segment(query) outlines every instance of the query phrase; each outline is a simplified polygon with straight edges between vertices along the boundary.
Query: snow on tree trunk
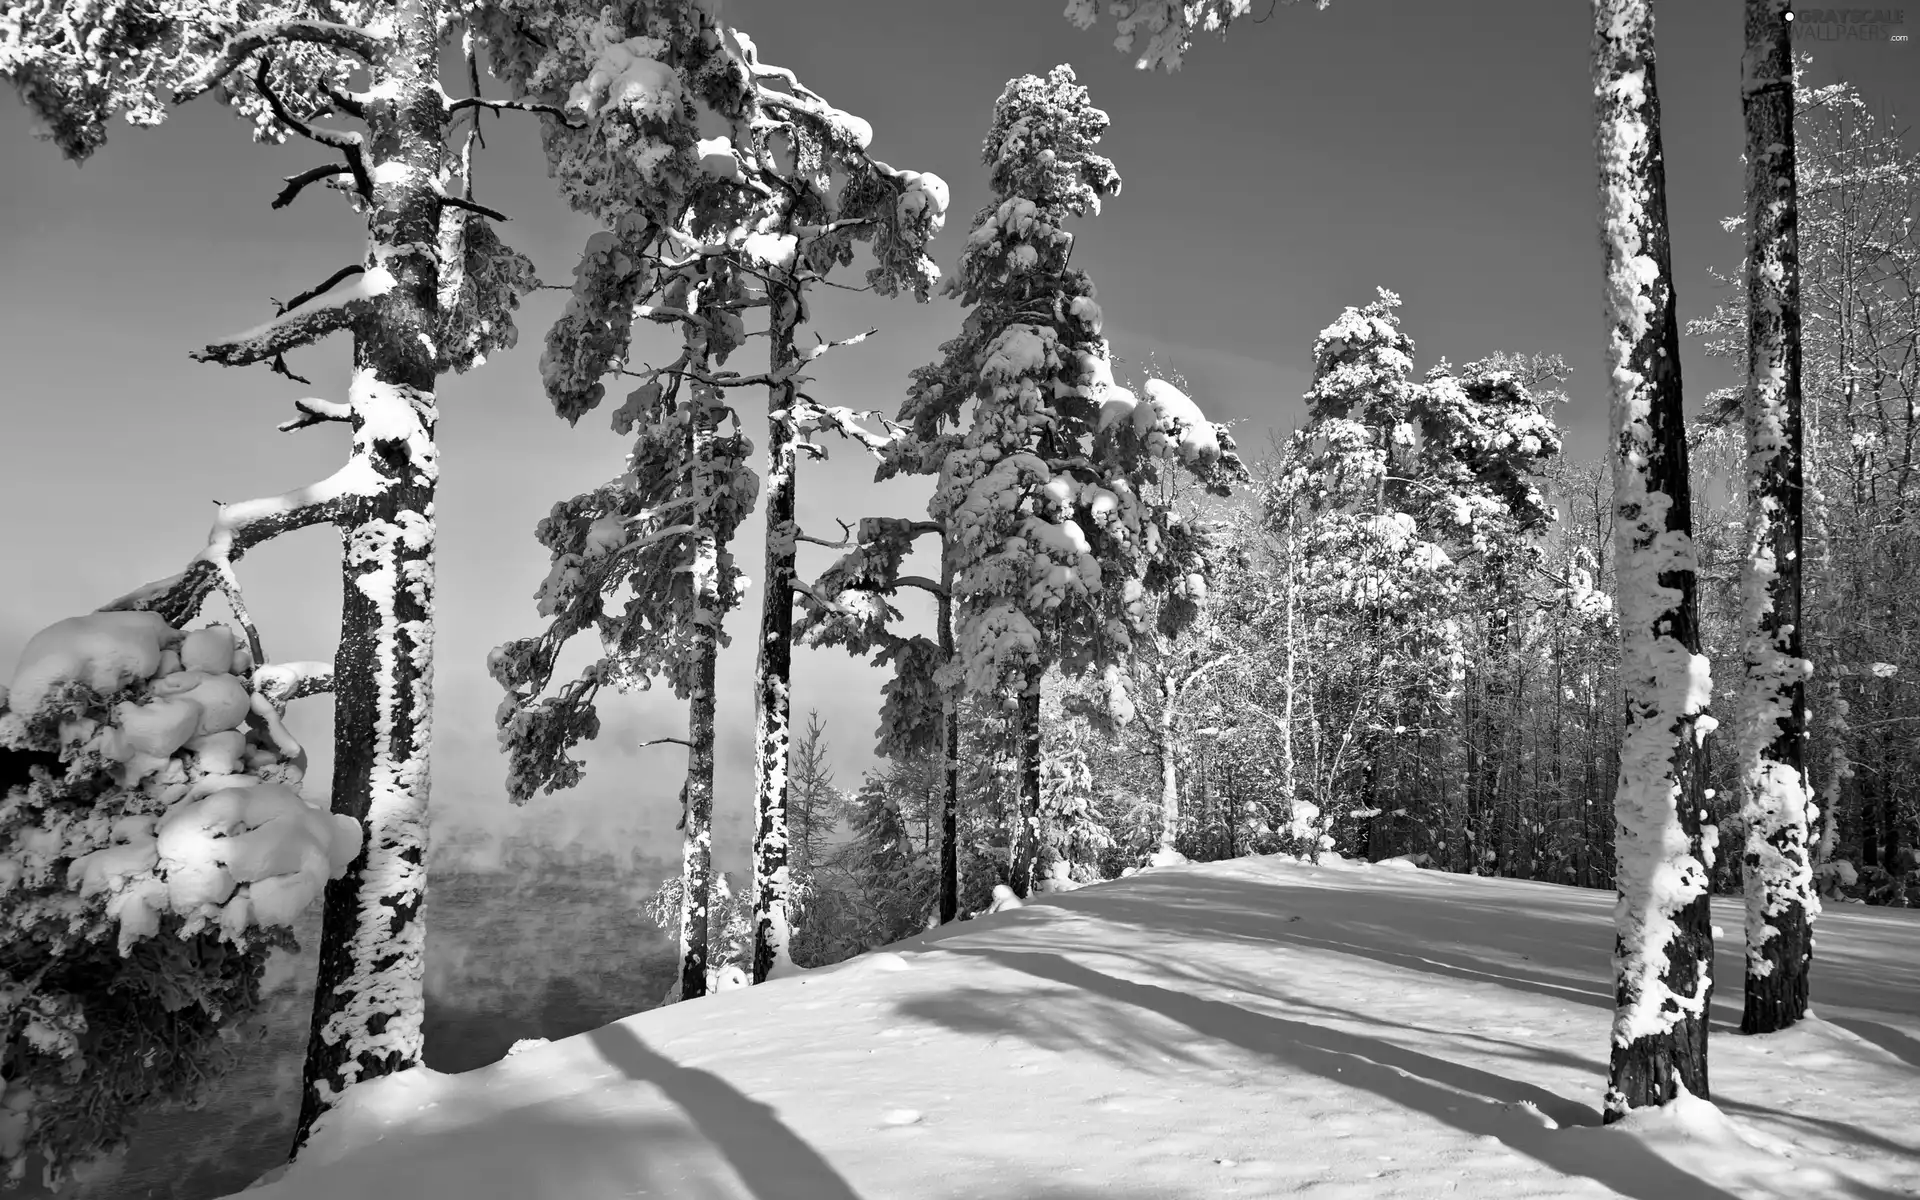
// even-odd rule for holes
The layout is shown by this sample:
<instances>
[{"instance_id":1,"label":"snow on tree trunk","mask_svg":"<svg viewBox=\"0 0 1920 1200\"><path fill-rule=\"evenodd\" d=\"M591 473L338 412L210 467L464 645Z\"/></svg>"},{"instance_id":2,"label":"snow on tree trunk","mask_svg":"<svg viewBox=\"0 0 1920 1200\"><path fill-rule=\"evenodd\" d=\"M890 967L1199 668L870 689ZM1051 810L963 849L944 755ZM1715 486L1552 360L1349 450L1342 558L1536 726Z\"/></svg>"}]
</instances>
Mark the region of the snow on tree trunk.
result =
<instances>
[{"instance_id":1,"label":"snow on tree trunk","mask_svg":"<svg viewBox=\"0 0 1920 1200\"><path fill-rule=\"evenodd\" d=\"M438 68L437 11L431 2L408 0L393 13L393 38L381 65L382 83L366 104L374 187L368 275L382 268L394 282L355 324L355 371L349 397L354 457L368 482L342 502L344 592L341 639L335 656L336 733L331 810L363 823L362 853L326 888L313 1012L294 1149L304 1145L316 1120L355 1082L417 1066L423 1050L424 901L432 674L436 381L437 375L439 191L447 176Z\"/></svg>"},{"instance_id":2,"label":"snow on tree trunk","mask_svg":"<svg viewBox=\"0 0 1920 1200\"><path fill-rule=\"evenodd\" d=\"M765 480L766 508L765 562L759 654L756 670L756 832L754 846L755 933L752 978L757 985L788 960L791 901L787 819L791 652L796 561L796 433L794 411L798 388L790 372L800 357L793 341L803 309L795 270L771 265L767 273L770 317L769 400L768 459Z\"/></svg>"},{"instance_id":3,"label":"snow on tree trunk","mask_svg":"<svg viewBox=\"0 0 1920 1200\"><path fill-rule=\"evenodd\" d=\"M1180 819L1179 789L1174 742L1174 713L1178 688L1169 674L1160 681L1161 701L1156 730L1156 746L1161 778L1161 823L1157 852L1153 859L1156 864L1179 862L1176 846Z\"/></svg>"},{"instance_id":4,"label":"snow on tree trunk","mask_svg":"<svg viewBox=\"0 0 1920 1200\"><path fill-rule=\"evenodd\" d=\"M958 913L958 814L960 783L959 713L957 701L950 690L942 689L942 748L943 770L942 833L940 868L939 919L942 924L954 921ZM946 538L943 534L941 588L937 601L938 640L941 664L951 663L955 656L952 592L955 563Z\"/></svg>"},{"instance_id":5,"label":"snow on tree trunk","mask_svg":"<svg viewBox=\"0 0 1920 1200\"><path fill-rule=\"evenodd\" d=\"M1701 653L1686 447L1654 64L1653 23L1648 0L1595 0L1594 72L1612 399L1618 605L1622 635L1620 671L1627 707L1615 804L1617 876L1615 971L1616 997L1605 1120L1616 1121L1632 1109L1669 1104L1681 1090L1708 1098L1707 1008L1712 986L1712 940L1707 878L1713 838L1702 826L1700 744L1715 722L1703 711L1711 695L1709 663Z\"/></svg>"},{"instance_id":6,"label":"snow on tree trunk","mask_svg":"<svg viewBox=\"0 0 1920 1200\"><path fill-rule=\"evenodd\" d=\"M1809 857L1809 823L1813 816L1804 760L1807 731L1805 680L1811 666L1802 655L1801 605L1802 547L1801 367L1791 39L1787 0L1747 0L1741 89L1747 137L1747 215L1748 383L1745 397L1749 552L1741 574L1745 668L1740 706L1739 772L1745 841L1746 959L1742 1033L1762 1033L1787 1028L1806 1014L1812 942L1810 924L1818 912Z\"/></svg>"},{"instance_id":7,"label":"snow on tree trunk","mask_svg":"<svg viewBox=\"0 0 1920 1200\"><path fill-rule=\"evenodd\" d=\"M689 747L684 818L681 920L679 942L682 964L679 995L684 1000L703 996L707 990L712 872L711 822L714 796L716 675L720 627L720 556L714 511L716 432L720 400L706 384L692 385L693 418L691 425L694 495L703 508L694 542L691 569L691 622L696 632L696 678L689 705Z\"/></svg>"},{"instance_id":8,"label":"snow on tree trunk","mask_svg":"<svg viewBox=\"0 0 1920 1200\"><path fill-rule=\"evenodd\" d=\"M1018 776L1011 851L1011 872L1009 884L1017 898L1027 899L1038 876L1041 845L1039 825L1041 786L1042 726L1041 717L1042 671L1031 671L1017 699Z\"/></svg>"}]
</instances>

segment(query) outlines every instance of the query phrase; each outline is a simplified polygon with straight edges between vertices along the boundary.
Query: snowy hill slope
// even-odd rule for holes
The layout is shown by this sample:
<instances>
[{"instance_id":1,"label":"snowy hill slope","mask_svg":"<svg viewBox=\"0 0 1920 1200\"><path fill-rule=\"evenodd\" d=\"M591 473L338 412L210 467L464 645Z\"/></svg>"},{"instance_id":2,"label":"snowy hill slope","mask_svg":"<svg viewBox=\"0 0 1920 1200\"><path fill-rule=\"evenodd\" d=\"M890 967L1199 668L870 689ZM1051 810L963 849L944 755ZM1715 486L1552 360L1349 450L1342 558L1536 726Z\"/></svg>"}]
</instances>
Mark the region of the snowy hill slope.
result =
<instances>
[{"instance_id":1,"label":"snowy hill slope","mask_svg":"<svg viewBox=\"0 0 1920 1200\"><path fill-rule=\"evenodd\" d=\"M359 1088L285 1180L246 1193L247 1200L599 1200L638 1196L717 1200L871 1200L1267 1197L1624 1196L1640 1200L1920 1196L1920 921L1908 912L1841 907L1818 924L1813 998L1820 1019L1764 1040L1738 1036L1738 944L1721 953L1712 1066L1715 1104L1599 1129L1609 1005L1610 894L1374 866L1299 864L1274 858L1157 870L926 935L831 969L638 1015L457 1077L417 1070ZM1738 910L1728 903L1715 918L1737 937Z\"/></svg>"}]
</instances>

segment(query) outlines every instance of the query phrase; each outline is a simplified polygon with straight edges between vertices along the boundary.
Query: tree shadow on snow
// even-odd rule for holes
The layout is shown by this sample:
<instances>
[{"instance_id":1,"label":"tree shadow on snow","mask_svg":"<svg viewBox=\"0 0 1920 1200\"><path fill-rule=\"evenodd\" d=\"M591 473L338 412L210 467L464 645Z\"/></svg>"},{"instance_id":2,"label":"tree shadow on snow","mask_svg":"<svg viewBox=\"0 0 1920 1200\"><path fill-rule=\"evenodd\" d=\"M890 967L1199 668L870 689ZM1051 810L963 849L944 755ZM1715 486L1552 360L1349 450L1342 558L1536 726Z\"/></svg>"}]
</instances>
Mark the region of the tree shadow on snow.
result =
<instances>
[{"instance_id":1,"label":"tree shadow on snow","mask_svg":"<svg viewBox=\"0 0 1920 1200\"><path fill-rule=\"evenodd\" d=\"M712 1072L681 1066L647 1046L629 1026L615 1022L586 1035L604 1059L631 1079L654 1085L692 1120L706 1139L722 1153L756 1200L860 1200L857 1191L810 1145L781 1122L771 1107L750 1098Z\"/></svg>"},{"instance_id":2,"label":"tree shadow on snow","mask_svg":"<svg viewBox=\"0 0 1920 1200\"><path fill-rule=\"evenodd\" d=\"M1518 939L1533 941L1564 959L1581 942L1558 929L1528 930L1530 923L1552 926L1573 924L1520 910L1501 910L1497 921L1486 915L1455 915L1445 910L1463 905L1419 905L1417 896L1405 897L1408 909L1418 908L1420 952L1404 950L1409 928L1367 924L1339 906L1344 892L1319 893L1285 885L1182 874L1176 879L1127 880L1128 887L1049 896L1042 909L1080 910L1104 922L1172 935L1304 947L1371 959L1394 968L1503 987L1612 1011L1614 997L1603 984L1546 970L1534 971L1504 962ZM928 946L969 931L961 924L913 940ZM1610 943L1593 950L1601 972L1605 972ZM1332 912L1315 913L1317 907L1332 907ZM1326 929L1327 922L1338 923L1338 931Z\"/></svg>"},{"instance_id":3,"label":"tree shadow on snow","mask_svg":"<svg viewBox=\"0 0 1920 1200\"><path fill-rule=\"evenodd\" d=\"M957 947L952 950L1168 1019L1216 1042L1252 1052L1339 1085L1361 1088L1474 1136L1488 1136L1564 1175L1588 1177L1637 1200L1737 1200L1733 1195L1671 1164L1634 1139L1564 1132L1565 1126L1598 1126L1600 1116L1590 1107L1534 1086L1367 1037L1268 1015L1106 975L1054 954ZM902 1004L902 1013L960 1029L984 1030L1084 1045L1089 1031L1085 1013L1063 1014L1056 1020L1008 1006L925 996ZM1151 1035L1137 1026L1110 1040L1111 1055L1128 1063ZM1564 1128L1552 1130L1518 1106L1528 1104ZM1051 1021L1049 1031L1031 1028L1038 1021Z\"/></svg>"},{"instance_id":4,"label":"tree shadow on snow","mask_svg":"<svg viewBox=\"0 0 1920 1200\"><path fill-rule=\"evenodd\" d=\"M1828 1023L1837 1026L1886 1051L1915 1069L1920 1069L1920 1041L1899 1030L1880 1023L1852 1017L1822 1016Z\"/></svg>"}]
</instances>

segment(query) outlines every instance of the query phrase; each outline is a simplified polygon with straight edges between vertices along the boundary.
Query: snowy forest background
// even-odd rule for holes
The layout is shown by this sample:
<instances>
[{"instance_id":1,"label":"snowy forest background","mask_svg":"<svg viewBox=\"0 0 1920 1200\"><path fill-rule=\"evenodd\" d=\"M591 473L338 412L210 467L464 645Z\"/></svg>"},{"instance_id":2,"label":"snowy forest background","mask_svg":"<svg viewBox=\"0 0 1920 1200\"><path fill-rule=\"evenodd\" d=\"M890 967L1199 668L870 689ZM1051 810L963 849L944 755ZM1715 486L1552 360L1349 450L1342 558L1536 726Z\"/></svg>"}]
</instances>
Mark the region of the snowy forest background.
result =
<instances>
[{"instance_id":1,"label":"snowy forest background","mask_svg":"<svg viewBox=\"0 0 1920 1200\"><path fill-rule=\"evenodd\" d=\"M1233 432L1252 479L1227 501L1182 492L1174 502L1228 524L1234 553L1191 629L1146 646L1130 665L1135 721L1115 730L1096 687L1051 676L1043 699L1048 832L1078 882L1111 877L1154 854L1172 787L1178 852L1201 861L1327 837L1342 854L1599 888L1613 887L1611 803L1620 737L1603 372L1594 326L1588 15L1581 6L1349 3L1242 26L1196 70L1144 78L1098 37L1011 3L957 6L730 3L725 13L781 63L875 125L874 152L943 175L953 191L946 231L928 251L947 270L986 191L977 151L991 101L1009 76L1069 61L1114 124L1101 144L1127 189L1074 231L1127 381L1169 377ZM285 400L252 375L190 364L181 352L325 275L359 231L352 215L320 203L268 211L273 178L310 165L289 150L245 146L217 106L187 107L159 137L121 136L80 173L58 167L19 105L0 106L0 162L38 164L0 180L1 355L14 392L0 467L0 560L19 565L0 597L0 663L54 615L83 611L171 569L204 534L206 500L268 493L330 469L338 451L317 434L269 441ZM506 802L486 652L537 627L530 597L548 568L529 531L554 502L615 473L627 446L594 416L569 430L539 396L537 336L560 314L562 291L525 299L521 346L444 386L426 1063L450 1071L490 1062L518 1037L563 1036L655 1003L672 981L680 748L644 743L684 731L684 706L659 689L609 700L580 785L517 809ZM1827 896L1905 905L1920 834L1914 729L1920 550L1920 152L1901 116L1920 108L1908 49L1812 41L1799 131L1807 462L1824 505L1809 507L1807 623L1815 666L1813 782L1834 804L1820 880ZM1704 640L1715 663L1737 659L1741 433L1726 404L1744 375L1739 233L1717 225L1742 211L1737 21L1706 5L1660 11L1661 83L1693 452ZM924 928L936 902L938 760L875 758L881 672L839 649L800 645L794 668L796 868L809 886L794 958L815 966ZM1409 517L1333 538L1311 500L1340 471L1314 420L1340 388L1322 330L1374 351L1363 386L1440 412L1448 386L1512 369L1554 431L1530 464L1543 506L1492 496L1426 463L1392 511ZM282 1142L274 1118L230 1119L299 1089L304 963L277 980L280 1021L214 1110L156 1118L107 1194L201 1197L244 1185L269 1163L234 1159L227 1147ZM881 331L822 358L814 391L828 403L889 411L960 320L956 306L825 292L808 325L833 337ZM309 532L252 553L247 599L278 660L327 659L339 620L335 565ZM743 894L752 796L752 675L758 595L731 612L717 691L715 858ZM491 120L475 193L514 218L510 239L558 284L593 223L561 211L531 131ZM984 908L1005 843L1016 756L999 715L968 711L963 722L963 910ZM800 463L800 526L829 541L860 516L923 514L923 482L871 483L872 462L853 442L828 439L830 458ZM324 701L290 710L323 793L330 733ZM1730 845L1736 792L1728 759L1711 759L1712 814ZM321 394L345 394L340 357L308 350L293 360ZM1492 534L1461 542L1451 512L1487 505ZM751 578L763 532L756 513L737 537ZM931 631L932 602L902 596L908 627ZM803 544L800 575L815 578L837 552ZM1738 857L1721 856L1715 890L1738 891ZM205 1166L178 1171L181 1140ZM1425 543L1461 569L1436 573Z\"/></svg>"}]
</instances>

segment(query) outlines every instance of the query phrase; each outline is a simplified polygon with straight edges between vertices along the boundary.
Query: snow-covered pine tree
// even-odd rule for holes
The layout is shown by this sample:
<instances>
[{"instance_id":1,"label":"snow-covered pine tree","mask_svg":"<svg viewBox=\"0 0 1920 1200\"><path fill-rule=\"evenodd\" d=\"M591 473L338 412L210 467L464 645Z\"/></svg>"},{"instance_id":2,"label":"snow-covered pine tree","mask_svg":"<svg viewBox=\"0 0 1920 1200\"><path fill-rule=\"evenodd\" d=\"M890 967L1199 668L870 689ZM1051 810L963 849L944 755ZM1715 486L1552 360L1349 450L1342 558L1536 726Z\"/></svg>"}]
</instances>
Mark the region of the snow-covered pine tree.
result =
<instances>
[{"instance_id":1,"label":"snow-covered pine tree","mask_svg":"<svg viewBox=\"0 0 1920 1200\"><path fill-rule=\"evenodd\" d=\"M1707 874L1715 837L1702 824L1700 747L1715 721L1704 712L1711 696L1710 666L1701 652L1689 476L1667 218L1650 0L1594 0L1593 66L1612 409L1618 608L1622 636L1621 675L1628 711L1615 801L1617 881L1615 972L1617 992L1604 1120L1616 1121L1633 1109L1668 1104L1681 1090L1708 1099L1707 1023L1713 948Z\"/></svg>"},{"instance_id":2,"label":"snow-covered pine tree","mask_svg":"<svg viewBox=\"0 0 1920 1200\"><path fill-rule=\"evenodd\" d=\"M572 423L605 396L604 376L624 368L635 315L681 328L681 352L668 366L647 372L612 420L617 433L639 432L626 475L556 508L538 532L553 554L553 567L537 598L553 622L546 634L499 647L489 667L508 693L497 717L514 799L578 782L581 767L566 752L599 731L594 701L600 686L643 687L660 674L689 702L679 929L682 969L676 992L689 998L705 993L709 976L715 667L724 618L742 586L727 543L752 503L758 480L742 461L751 448L738 431L724 433L725 396L712 371L745 337L738 311L754 305L725 256L734 248L724 239L766 193L728 139L698 139L700 106L737 126L750 112L751 83L739 48L705 4L679 1L617 10L539 3L499 9L486 27L495 74L542 111L583 114L584 124L548 122L545 149L568 203L608 227L587 240L566 309L549 334L540 369L548 399ZM562 642L596 625L607 653L579 678L543 700ZM622 612L604 612L605 595L626 585L633 590ZM569 54L585 67L562 70Z\"/></svg>"},{"instance_id":3,"label":"snow-covered pine tree","mask_svg":"<svg viewBox=\"0 0 1920 1200\"><path fill-rule=\"evenodd\" d=\"M1761 1033L1787 1028L1806 1014L1812 941L1810 923L1820 910L1812 875L1810 826L1816 815L1804 764L1807 729L1805 680L1811 665L1802 655L1802 512L1800 310L1794 135L1794 85L1788 0L1747 0L1741 94L1746 128L1748 371L1746 395L1748 552L1741 576L1746 643L1738 712L1747 940L1742 1032Z\"/></svg>"},{"instance_id":4,"label":"snow-covered pine tree","mask_svg":"<svg viewBox=\"0 0 1920 1200\"><path fill-rule=\"evenodd\" d=\"M1140 497L1168 459L1177 458L1209 487L1221 491L1243 471L1224 429L1205 420L1197 406L1169 382L1150 380L1143 400L1115 384L1090 280L1068 263L1073 238L1065 222L1092 212L1120 187L1113 163L1093 151L1108 122L1066 65L1010 81L997 103L982 158L991 168L992 202L977 215L950 289L971 311L936 363L917 370L901 422L921 445L929 445L975 401L964 435L944 453L929 515L944 530L953 559L952 593L958 661L942 685L1010 698L1017 707L1020 784L1009 881L1017 895L1027 895L1037 862L1041 770L1040 683L1050 662L1076 673L1122 660L1149 617L1141 600L1153 568L1167 575L1182 546L1167 518L1147 511Z\"/></svg>"},{"instance_id":5,"label":"snow-covered pine tree","mask_svg":"<svg viewBox=\"0 0 1920 1200\"><path fill-rule=\"evenodd\" d=\"M456 129L461 112L512 104L449 97L440 84L441 56L478 14L433 0L395 4L246 1L237 5L97 6L48 1L14 9L0 37L0 65L67 157L82 161L104 142L107 121L122 113L133 125L158 125L168 107L217 89L264 141L298 136L322 148L331 160L288 179L274 205L287 206L308 185L326 180L366 219L369 238L361 259L278 308L273 320L198 350L196 359L231 366L266 363L292 378L283 355L342 331L352 335L354 370L345 400L299 399L286 431L336 421L352 429L348 463L327 480L272 498L221 506L207 548L179 575L139 589L110 607L151 611L181 625L216 587L237 598L233 564L249 549L283 532L327 523L340 527L345 551L342 632L332 673L336 732L332 809L365 825L363 853L327 890L313 1025L296 1145L347 1085L418 1062L431 667L437 378L514 342L511 311L535 282L529 261L502 244L484 220L501 216L473 200L470 161ZM316 124L324 118L358 122L359 131Z\"/></svg>"},{"instance_id":6,"label":"snow-covered pine tree","mask_svg":"<svg viewBox=\"0 0 1920 1200\"><path fill-rule=\"evenodd\" d=\"M552 623L540 636L502 645L490 658L490 670L507 691L498 714L501 743L509 754L508 793L517 802L579 782L582 768L568 751L600 730L595 700L602 686L645 689L658 677L689 703L687 736L652 739L688 748L688 769L682 793L683 850L678 928L682 967L677 993L685 999L704 994L710 970L711 822L715 727L715 674L725 615L737 603L743 580L728 545L752 505L758 481L744 460L751 449L740 432L723 433L726 405L709 372L738 345L740 281L722 265L704 264L710 269L690 287L674 287L668 309L681 315L682 353L631 394L613 418L614 431L637 436L625 473L601 488L557 505L536 531L554 563L536 599ZM552 696L543 696L564 643L591 627L600 637L604 655ZM625 589L626 604L610 613L606 602Z\"/></svg>"},{"instance_id":7,"label":"snow-covered pine tree","mask_svg":"<svg viewBox=\"0 0 1920 1200\"><path fill-rule=\"evenodd\" d=\"M1299 568L1295 601L1321 648L1304 672L1310 677L1307 749L1317 761L1323 825L1331 834L1345 818L1357 822L1337 834L1364 854L1394 765L1393 743L1437 725L1453 692L1460 652L1457 614L1462 572L1438 540L1431 516L1451 508L1442 501L1451 491L1427 479L1421 456L1422 406L1430 386L1411 379L1414 344L1399 326L1399 296L1380 288L1378 299L1360 308L1349 307L1316 338L1314 382L1305 396L1309 421L1289 439L1262 502L1270 531L1284 539ZM1349 794L1357 803L1338 809L1332 800ZM1324 754L1317 730L1327 730Z\"/></svg>"},{"instance_id":8,"label":"snow-covered pine tree","mask_svg":"<svg viewBox=\"0 0 1920 1200\"><path fill-rule=\"evenodd\" d=\"M611 88L646 120L607 145L571 146L564 130L550 136L549 153L571 201L613 227L589 242L567 311L550 335L542 367L556 410L571 421L600 403L606 373L625 370L633 316L701 325L701 354L640 374L645 380L615 420L632 422L669 400L660 380L692 380L695 437L710 438L725 388L765 386L773 393L769 458L769 573L758 694L762 750L778 741L779 754L760 757L755 853L756 980L783 957L789 918L786 821L787 669L791 618L793 465L801 434L827 428L871 441L849 410L817 404L802 392L804 366L835 342L798 350L794 334L805 317L804 286L852 258L854 240L872 241L878 265L868 273L874 291L925 295L938 273L922 250L944 219L946 188L936 176L896 170L864 154L872 133L865 122L833 108L783 69L762 63L752 39L692 4L677 25L636 12L627 26L591 28L598 70L568 101L602 115L598 88ZM503 739L543 764L526 775L566 785L578 777L564 750L597 733L584 678L547 703L535 700L552 668L495 656L511 695L501 714ZM707 872L711 784L711 687L683 680L693 704L687 813L685 998L700 994L704 889L691 875ZM695 606L693 651L707 677L732 587L727 528L697 522L692 537L695 592L677 602ZM689 450L697 479L688 504L752 499L726 445L714 442L716 454ZM741 311L768 308L773 357L767 372L747 375L713 369L745 335ZM597 511L570 514L571 532L555 531L556 572L576 570ZM695 140L695 98L727 122L731 136ZM633 622L665 619L643 603L611 621L603 636L618 644ZM554 86L536 65L520 64L515 77L525 89ZM635 685L653 668L642 656L617 669ZM537 33L549 15L537 6L515 16ZM705 315L692 313L690 297L717 289ZM565 637L600 617L584 613ZM617 580L621 572L602 569L596 581Z\"/></svg>"},{"instance_id":9,"label":"snow-covered pine tree","mask_svg":"<svg viewBox=\"0 0 1920 1200\"><path fill-rule=\"evenodd\" d=\"M877 265L867 273L869 288L886 297L905 291L924 302L939 273L923 249L944 225L948 188L934 174L896 170L866 154L873 135L868 122L834 108L785 69L761 63L754 43L735 32L760 116L735 130L757 156L778 170L743 249L762 285L769 311L768 420L765 563L756 687L756 829L753 854L756 925L752 981L760 983L787 961L792 919L788 824L791 654L796 578L796 453L803 450L820 459L826 451L803 435L831 429L875 448L878 444L843 407L823 405L804 393L802 368L829 345L824 342L803 351L796 343L798 329L809 318L806 290L836 266L851 263L853 240L871 241Z\"/></svg>"}]
</instances>

